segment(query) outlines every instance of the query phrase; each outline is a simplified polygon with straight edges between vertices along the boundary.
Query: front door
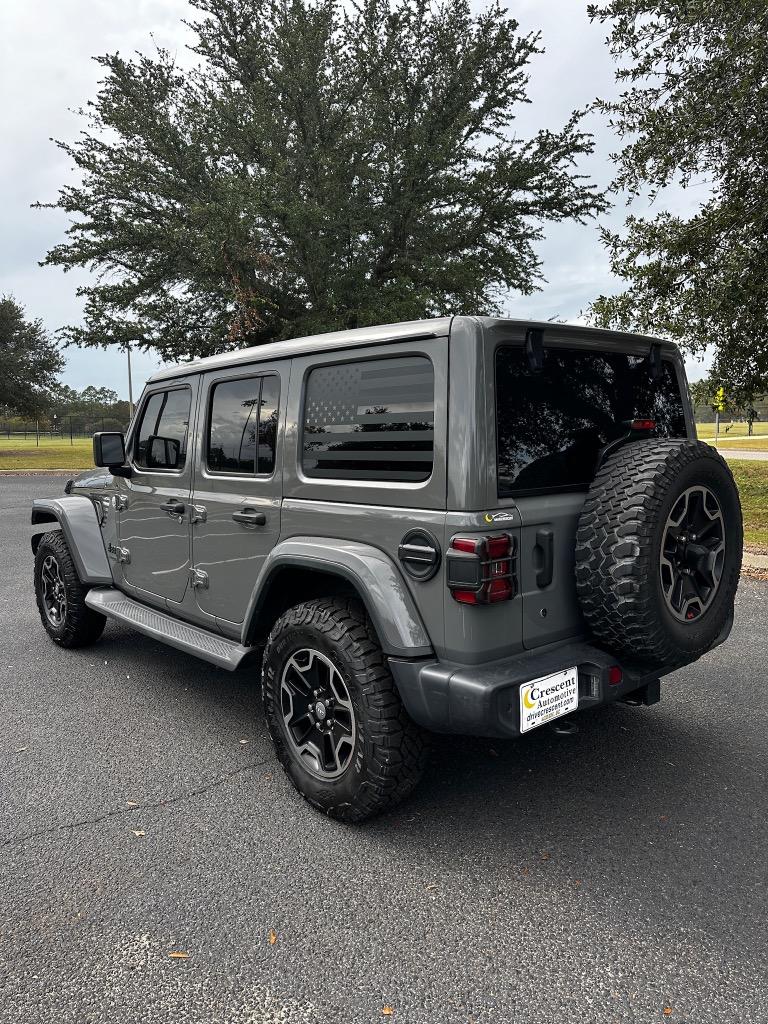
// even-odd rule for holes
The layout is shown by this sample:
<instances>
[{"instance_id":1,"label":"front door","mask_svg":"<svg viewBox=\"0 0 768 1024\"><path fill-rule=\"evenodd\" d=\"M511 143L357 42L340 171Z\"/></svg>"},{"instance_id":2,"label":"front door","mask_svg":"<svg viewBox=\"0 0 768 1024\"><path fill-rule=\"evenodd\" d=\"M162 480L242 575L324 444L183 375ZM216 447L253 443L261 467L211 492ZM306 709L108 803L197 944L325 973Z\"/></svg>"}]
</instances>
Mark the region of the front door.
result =
<instances>
[{"instance_id":1,"label":"front door","mask_svg":"<svg viewBox=\"0 0 768 1024\"><path fill-rule=\"evenodd\" d=\"M284 397L288 379L281 379L287 364L259 364L257 368L214 372L204 377L192 509L192 544L197 605L203 612L231 624L242 623L259 572L268 553L279 539L282 483L281 463L282 439L281 393Z\"/></svg>"},{"instance_id":2,"label":"front door","mask_svg":"<svg viewBox=\"0 0 768 1024\"><path fill-rule=\"evenodd\" d=\"M193 459L188 447L196 403L198 380L193 377L174 387L158 385L145 391L136 428L129 440L128 462L134 472L130 478L119 478L120 494L118 499L120 550L123 578L128 587L135 589L140 597L177 601L182 599L189 579L190 559L189 515Z\"/></svg>"}]
</instances>

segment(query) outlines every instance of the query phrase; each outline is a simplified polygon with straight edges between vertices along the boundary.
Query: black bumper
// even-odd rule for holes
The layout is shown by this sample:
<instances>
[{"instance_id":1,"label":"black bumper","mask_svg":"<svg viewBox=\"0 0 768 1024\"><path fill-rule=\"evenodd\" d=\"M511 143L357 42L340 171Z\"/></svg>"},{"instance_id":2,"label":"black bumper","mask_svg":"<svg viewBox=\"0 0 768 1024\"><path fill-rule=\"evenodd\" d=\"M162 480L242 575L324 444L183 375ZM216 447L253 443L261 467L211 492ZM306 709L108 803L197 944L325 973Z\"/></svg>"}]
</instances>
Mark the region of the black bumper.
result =
<instances>
[{"instance_id":1,"label":"black bumper","mask_svg":"<svg viewBox=\"0 0 768 1024\"><path fill-rule=\"evenodd\" d=\"M567 641L542 650L526 652L496 662L475 666L460 665L431 659L412 661L390 658L389 663L401 698L410 716L423 727L436 732L495 737L514 737L520 734L519 705L519 688L521 684L575 665L578 669L580 711L632 697L642 703L655 703L659 698L659 676L673 670L672 666L650 670L623 665L613 656L586 642ZM615 685L609 684L609 668L618 665L622 670L622 681Z\"/></svg>"}]
</instances>

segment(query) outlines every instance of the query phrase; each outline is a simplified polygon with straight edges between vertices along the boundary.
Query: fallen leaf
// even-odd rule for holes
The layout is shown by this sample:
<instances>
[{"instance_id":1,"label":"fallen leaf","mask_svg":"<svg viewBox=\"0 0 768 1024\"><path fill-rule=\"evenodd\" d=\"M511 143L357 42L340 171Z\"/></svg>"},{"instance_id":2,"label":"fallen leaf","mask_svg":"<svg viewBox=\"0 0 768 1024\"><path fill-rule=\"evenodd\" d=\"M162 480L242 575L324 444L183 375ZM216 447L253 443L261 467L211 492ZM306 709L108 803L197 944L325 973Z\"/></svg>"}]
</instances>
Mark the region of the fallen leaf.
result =
<instances>
[{"instance_id":1,"label":"fallen leaf","mask_svg":"<svg viewBox=\"0 0 768 1024\"><path fill-rule=\"evenodd\" d=\"M139 837L144 837L145 835L145 831L141 830L132 830L134 836Z\"/></svg>"},{"instance_id":2,"label":"fallen leaf","mask_svg":"<svg viewBox=\"0 0 768 1024\"><path fill-rule=\"evenodd\" d=\"M244 745L248 743L249 741L246 739L240 739L239 742L242 745Z\"/></svg>"},{"instance_id":3,"label":"fallen leaf","mask_svg":"<svg viewBox=\"0 0 768 1024\"><path fill-rule=\"evenodd\" d=\"M189 953L184 951L172 951L168 954L170 958L177 959L185 959L189 958Z\"/></svg>"},{"instance_id":4,"label":"fallen leaf","mask_svg":"<svg viewBox=\"0 0 768 1024\"><path fill-rule=\"evenodd\" d=\"M529 870L527 867L523 867L520 872L524 875L528 875L529 874Z\"/></svg>"},{"instance_id":5,"label":"fallen leaf","mask_svg":"<svg viewBox=\"0 0 768 1024\"><path fill-rule=\"evenodd\" d=\"M541 855L541 860L543 861L547 861L551 858L551 854L547 852L542 852Z\"/></svg>"},{"instance_id":6,"label":"fallen leaf","mask_svg":"<svg viewBox=\"0 0 768 1024\"><path fill-rule=\"evenodd\" d=\"M659 819L660 822L665 822L669 820L669 816L667 815L661 815Z\"/></svg>"},{"instance_id":7,"label":"fallen leaf","mask_svg":"<svg viewBox=\"0 0 768 1024\"><path fill-rule=\"evenodd\" d=\"M275 945L277 941L278 936L274 929L270 929L268 936L268 941L270 945Z\"/></svg>"},{"instance_id":8,"label":"fallen leaf","mask_svg":"<svg viewBox=\"0 0 768 1024\"><path fill-rule=\"evenodd\" d=\"M127 806L130 807L136 807L138 806L138 802L131 800L127 800Z\"/></svg>"},{"instance_id":9,"label":"fallen leaf","mask_svg":"<svg viewBox=\"0 0 768 1024\"><path fill-rule=\"evenodd\" d=\"M429 890L434 890L438 888L438 887L437 883L430 883L426 885L426 889Z\"/></svg>"},{"instance_id":10,"label":"fallen leaf","mask_svg":"<svg viewBox=\"0 0 768 1024\"><path fill-rule=\"evenodd\" d=\"M19 748L16 749L15 753L20 753L25 751L28 749L28 745L23 747Z\"/></svg>"},{"instance_id":11,"label":"fallen leaf","mask_svg":"<svg viewBox=\"0 0 768 1024\"><path fill-rule=\"evenodd\" d=\"M391 1006L385 1005L382 1009L382 1015L387 1016L393 1016L395 1011Z\"/></svg>"},{"instance_id":12,"label":"fallen leaf","mask_svg":"<svg viewBox=\"0 0 768 1024\"><path fill-rule=\"evenodd\" d=\"M582 884L582 880L578 879L577 878L574 882L574 885L579 886Z\"/></svg>"},{"instance_id":13,"label":"fallen leaf","mask_svg":"<svg viewBox=\"0 0 768 1024\"><path fill-rule=\"evenodd\" d=\"M663 1012L664 1016L670 1016L673 1012L671 1007L664 1007Z\"/></svg>"}]
</instances>

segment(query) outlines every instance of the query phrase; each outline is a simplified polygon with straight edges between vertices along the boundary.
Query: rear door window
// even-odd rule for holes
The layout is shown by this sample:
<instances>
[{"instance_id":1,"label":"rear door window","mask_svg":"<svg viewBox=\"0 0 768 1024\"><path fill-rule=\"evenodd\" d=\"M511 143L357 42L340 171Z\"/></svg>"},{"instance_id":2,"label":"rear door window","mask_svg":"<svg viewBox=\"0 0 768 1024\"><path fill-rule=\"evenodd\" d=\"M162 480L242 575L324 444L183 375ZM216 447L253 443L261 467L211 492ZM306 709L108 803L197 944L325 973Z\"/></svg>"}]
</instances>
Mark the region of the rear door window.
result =
<instances>
[{"instance_id":1,"label":"rear door window","mask_svg":"<svg viewBox=\"0 0 768 1024\"><path fill-rule=\"evenodd\" d=\"M434 428L434 369L429 358L422 356L405 356L340 363L319 367L310 371L305 394L302 446L302 467L306 476L377 481L424 481L431 475L433 466Z\"/></svg>"},{"instance_id":2,"label":"rear door window","mask_svg":"<svg viewBox=\"0 0 768 1024\"><path fill-rule=\"evenodd\" d=\"M207 464L210 471L230 474L270 474L274 471L276 429L278 416L279 378L274 374L221 381L213 386L207 438Z\"/></svg>"},{"instance_id":3,"label":"rear door window","mask_svg":"<svg viewBox=\"0 0 768 1024\"><path fill-rule=\"evenodd\" d=\"M661 378L653 380L648 358L625 353L545 348L544 369L533 371L522 347L504 346L497 348L495 374L497 439L498 489L500 497L586 487L591 483L602 447L626 433L627 422L639 417L655 419L657 437L686 437L686 426L683 401L674 364L664 360Z\"/></svg>"}]
</instances>

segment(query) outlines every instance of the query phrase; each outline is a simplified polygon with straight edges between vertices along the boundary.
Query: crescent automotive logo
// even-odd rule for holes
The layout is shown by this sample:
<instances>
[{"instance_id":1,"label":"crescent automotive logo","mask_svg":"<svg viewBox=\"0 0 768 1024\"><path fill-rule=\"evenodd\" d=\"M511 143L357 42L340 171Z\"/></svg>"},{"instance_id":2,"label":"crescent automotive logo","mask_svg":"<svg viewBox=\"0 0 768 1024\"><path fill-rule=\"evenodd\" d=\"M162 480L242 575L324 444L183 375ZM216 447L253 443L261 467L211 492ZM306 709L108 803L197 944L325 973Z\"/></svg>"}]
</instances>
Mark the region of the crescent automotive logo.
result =
<instances>
[{"instance_id":1,"label":"crescent automotive logo","mask_svg":"<svg viewBox=\"0 0 768 1024\"><path fill-rule=\"evenodd\" d=\"M484 518L485 522L489 524L504 522L512 522L515 518L514 512L507 510L503 510L495 513L485 513Z\"/></svg>"},{"instance_id":2,"label":"crescent automotive logo","mask_svg":"<svg viewBox=\"0 0 768 1024\"><path fill-rule=\"evenodd\" d=\"M530 710L536 707L536 702L530 700L528 692L524 690L523 693L522 698L524 706Z\"/></svg>"}]
</instances>

